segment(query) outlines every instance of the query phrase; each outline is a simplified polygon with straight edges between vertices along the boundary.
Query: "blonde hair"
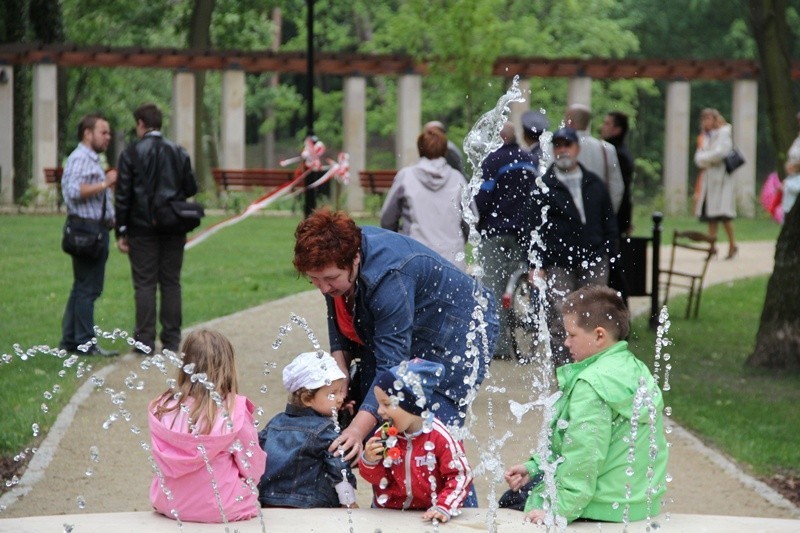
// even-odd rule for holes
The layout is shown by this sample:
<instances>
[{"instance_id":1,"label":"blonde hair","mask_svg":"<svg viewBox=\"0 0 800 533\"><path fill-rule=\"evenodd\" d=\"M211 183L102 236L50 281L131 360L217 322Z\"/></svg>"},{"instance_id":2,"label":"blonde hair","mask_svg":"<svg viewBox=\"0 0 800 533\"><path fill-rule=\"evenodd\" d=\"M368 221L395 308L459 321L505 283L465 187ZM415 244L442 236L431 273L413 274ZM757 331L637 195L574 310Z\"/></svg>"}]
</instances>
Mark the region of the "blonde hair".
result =
<instances>
[{"instance_id":1,"label":"blonde hair","mask_svg":"<svg viewBox=\"0 0 800 533\"><path fill-rule=\"evenodd\" d=\"M211 396L214 391L222 400L224 409L230 413L233 408L236 395L238 391L237 375L233 347L228 339L220 332L202 329L189 333L183 344L183 363L184 367L178 370L176 390L170 389L161 394L155 401L154 414L160 421L165 414L180 409L187 397L193 399L188 415L192 424L196 425L198 434L209 434L218 415L218 405ZM208 389L201 379L192 380L192 375L202 374L206 374L206 380L214 385L213 391ZM190 374L182 369L191 364L195 366ZM174 397L177 401L171 402Z\"/></svg>"},{"instance_id":2,"label":"blonde hair","mask_svg":"<svg viewBox=\"0 0 800 533\"><path fill-rule=\"evenodd\" d=\"M720 112L714 108L704 108L700 114L701 120L706 116L711 116L714 120L714 129L717 129L727 124L727 122Z\"/></svg>"}]
</instances>

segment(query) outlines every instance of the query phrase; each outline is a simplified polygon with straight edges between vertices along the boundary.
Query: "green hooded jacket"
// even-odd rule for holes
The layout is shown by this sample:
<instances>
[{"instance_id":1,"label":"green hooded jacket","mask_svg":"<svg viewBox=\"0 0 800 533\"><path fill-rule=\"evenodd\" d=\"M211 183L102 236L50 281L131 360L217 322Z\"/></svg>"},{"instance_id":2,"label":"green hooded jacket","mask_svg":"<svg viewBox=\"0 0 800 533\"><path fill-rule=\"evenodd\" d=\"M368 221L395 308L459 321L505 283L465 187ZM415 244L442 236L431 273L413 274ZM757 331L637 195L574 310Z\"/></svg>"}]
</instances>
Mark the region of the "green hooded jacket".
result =
<instances>
[{"instance_id":1,"label":"green hooded jacket","mask_svg":"<svg viewBox=\"0 0 800 533\"><path fill-rule=\"evenodd\" d=\"M581 518L612 522L624 522L627 507L627 521L638 521L657 515L666 489L666 471L668 451L663 425L663 396L647 367L630 352L626 341L620 341L607 349L580 362L565 365L557 369L557 378L562 395L555 404L549 462L562 458L555 471L556 513L570 521ZM546 495L544 482L531 489L524 511L543 508ZM531 478L542 472L540 458L534 455L525 465ZM638 393L641 407L636 408L636 424L630 424L640 383L645 384L647 393ZM634 429L636 433L632 454L629 445ZM630 494L626 495L626 486L630 484Z\"/></svg>"}]
</instances>

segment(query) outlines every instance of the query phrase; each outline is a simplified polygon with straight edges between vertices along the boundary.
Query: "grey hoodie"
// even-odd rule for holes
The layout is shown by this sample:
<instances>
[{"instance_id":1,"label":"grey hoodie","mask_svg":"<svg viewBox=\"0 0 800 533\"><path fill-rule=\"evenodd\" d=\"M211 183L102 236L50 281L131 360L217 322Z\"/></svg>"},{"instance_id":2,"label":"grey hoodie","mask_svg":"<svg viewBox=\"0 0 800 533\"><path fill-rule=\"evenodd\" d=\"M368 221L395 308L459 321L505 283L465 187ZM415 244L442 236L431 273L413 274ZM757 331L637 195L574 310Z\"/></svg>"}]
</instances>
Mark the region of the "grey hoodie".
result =
<instances>
[{"instance_id":1,"label":"grey hoodie","mask_svg":"<svg viewBox=\"0 0 800 533\"><path fill-rule=\"evenodd\" d=\"M387 195L381 213L381 226L411 237L429 247L463 270L467 267L464 258L465 244L465 234L462 228L461 194L467 183L462 174L448 165L444 157L431 160L422 156L417 163L399 170ZM472 211L476 213L475 206L471 204Z\"/></svg>"}]
</instances>

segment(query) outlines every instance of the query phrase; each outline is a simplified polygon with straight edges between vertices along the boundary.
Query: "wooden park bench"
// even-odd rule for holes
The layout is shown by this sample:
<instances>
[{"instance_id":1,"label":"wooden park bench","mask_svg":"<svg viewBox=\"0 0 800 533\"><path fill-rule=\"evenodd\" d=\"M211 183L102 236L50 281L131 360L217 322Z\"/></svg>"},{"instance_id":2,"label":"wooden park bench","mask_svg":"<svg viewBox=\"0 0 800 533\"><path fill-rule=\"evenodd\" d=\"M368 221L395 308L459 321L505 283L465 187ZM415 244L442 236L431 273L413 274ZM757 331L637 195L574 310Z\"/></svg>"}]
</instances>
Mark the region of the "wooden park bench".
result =
<instances>
[{"instance_id":1,"label":"wooden park bench","mask_svg":"<svg viewBox=\"0 0 800 533\"><path fill-rule=\"evenodd\" d=\"M382 169L380 170L364 170L359 172L359 178L361 187L367 192L374 194L382 195L386 194L391 187L398 170L394 169Z\"/></svg>"},{"instance_id":2,"label":"wooden park bench","mask_svg":"<svg viewBox=\"0 0 800 533\"><path fill-rule=\"evenodd\" d=\"M239 190L247 190L258 188L268 190L277 188L293 180L294 178L294 169L265 169L261 168L249 169L226 169L214 168L212 170L213 178L218 190L222 191Z\"/></svg>"},{"instance_id":3,"label":"wooden park bench","mask_svg":"<svg viewBox=\"0 0 800 533\"><path fill-rule=\"evenodd\" d=\"M63 173L63 167L52 167L43 169L45 181L46 184L53 184L55 188L56 198L56 204L57 210L60 210L63 203L63 198L61 188L61 181Z\"/></svg>"}]
</instances>

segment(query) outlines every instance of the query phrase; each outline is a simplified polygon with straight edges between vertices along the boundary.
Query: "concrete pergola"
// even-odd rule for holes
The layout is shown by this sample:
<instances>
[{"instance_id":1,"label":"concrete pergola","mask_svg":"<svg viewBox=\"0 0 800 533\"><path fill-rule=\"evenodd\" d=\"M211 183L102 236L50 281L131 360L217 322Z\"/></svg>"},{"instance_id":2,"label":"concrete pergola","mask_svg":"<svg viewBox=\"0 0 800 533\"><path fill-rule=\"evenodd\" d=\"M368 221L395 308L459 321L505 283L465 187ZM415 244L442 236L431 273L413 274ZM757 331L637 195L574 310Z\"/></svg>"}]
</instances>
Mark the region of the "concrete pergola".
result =
<instances>
[{"instance_id":1,"label":"concrete pergola","mask_svg":"<svg viewBox=\"0 0 800 533\"><path fill-rule=\"evenodd\" d=\"M222 84L220 165L224 168L245 168L245 73L306 73L305 53L297 53L103 47L80 47L68 45L13 44L0 46L0 70L7 83L0 83L0 123L11 124L13 120L13 65L33 65L33 186L44 188L44 168L57 166L57 66L159 68L173 70L172 129L171 136L194 156L194 132L195 70L222 70ZM691 80L731 81L732 85L732 121L734 127L734 142L748 162L733 174L737 181L738 203L743 214L751 216L754 210L759 66L754 61L738 60L566 59L502 57L495 62L493 74L508 79L520 75L522 94L530 94L530 78L568 78L567 104L580 103L591 106L593 79L621 79L648 78L667 81L663 178L667 213L683 213L686 207L689 179L689 158L693 150L690 118ZM356 175L366 165L366 80L367 76L390 75L398 77L395 147L398 168L417 160L416 139L421 127L422 78L427 72L427 66L404 56L315 53L315 73L343 76L343 150L350 154L351 174ZM0 203L12 203L13 163L13 128L3 128L0 132L0 168L4 169L0 186ZM363 191L356 179L348 185L347 207L352 210L363 209ZM511 120L519 125L519 116L530 107L529 101L512 106ZM794 65L793 77L800 78L800 66Z\"/></svg>"}]
</instances>

